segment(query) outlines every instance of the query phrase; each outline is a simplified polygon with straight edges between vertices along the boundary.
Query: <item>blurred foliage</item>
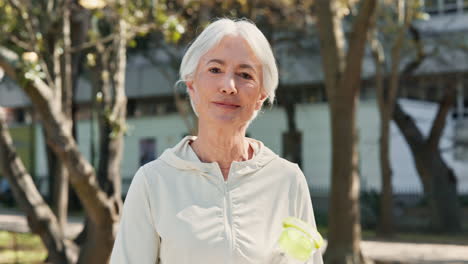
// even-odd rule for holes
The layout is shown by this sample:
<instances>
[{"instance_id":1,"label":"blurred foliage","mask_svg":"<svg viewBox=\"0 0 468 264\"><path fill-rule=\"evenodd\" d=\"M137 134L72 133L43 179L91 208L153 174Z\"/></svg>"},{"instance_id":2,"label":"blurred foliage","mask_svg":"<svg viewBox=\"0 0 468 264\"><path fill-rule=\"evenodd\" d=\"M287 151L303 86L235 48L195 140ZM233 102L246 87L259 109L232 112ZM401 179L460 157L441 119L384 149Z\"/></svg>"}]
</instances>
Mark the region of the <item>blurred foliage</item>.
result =
<instances>
[{"instance_id":1,"label":"blurred foliage","mask_svg":"<svg viewBox=\"0 0 468 264\"><path fill-rule=\"evenodd\" d=\"M380 193L375 190L371 190L367 191L361 191L360 196L361 223L362 227L369 229L375 229L377 224L380 213L381 196Z\"/></svg>"},{"instance_id":2,"label":"blurred foliage","mask_svg":"<svg viewBox=\"0 0 468 264\"><path fill-rule=\"evenodd\" d=\"M315 21L314 0L260 0L256 1L236 0L162 0L158 1L150 0L120 1L80 0L81 5L87 2L97 6L105 2L105 7L81 10L81 16L89 17L90 25L88 36L90 43L112 37L114 27L119 19L124 19L128 25L129 31L128 45L130 49L143 49L160 45L175 45L185 46L212 20L219 17L244 18L254 21L274 46L277 42L288 41L295 43L306 35L313 33L313 25ZM36 52L40 58L47 60L47 56L56 48L60 47L62 10L65 0L59 1L30 1L15 5L16 1L0 0L0 26L5 34L0 35L0 44L14 50L20 54L24 52ZM339 0L337 10L344 15L350 14L358 0ZM73 1L73 11L83 9L77 1ZM96 53L91 44L86 50L87 53ZM273 32L284 32L284 35L273 36ZM110 41L106 41L105 45L111 45Z\"/></svg>"},{"instance_id":3,"label":"blurred foliage","mask_svg":"<svg viewBox=\"0 0 468 264\"><path fill-rule=\"evenodd\" d=\"M463 195L459 195L460 206L464 207L468 207L468 194L461 194Z\"/></svg>"},{"instance_id":4,"label":"blurred foliage","mask_svg":"<svg viewBox=\"0 0 468 264\"><path fill-rule=\"evenodd\" d=\"M319 228L321 227L323 228L327 226L328 224L328 212L324 211L319 211L315 210L314 213L315 220L316 224Z\"/></svg>"}]
</instances>

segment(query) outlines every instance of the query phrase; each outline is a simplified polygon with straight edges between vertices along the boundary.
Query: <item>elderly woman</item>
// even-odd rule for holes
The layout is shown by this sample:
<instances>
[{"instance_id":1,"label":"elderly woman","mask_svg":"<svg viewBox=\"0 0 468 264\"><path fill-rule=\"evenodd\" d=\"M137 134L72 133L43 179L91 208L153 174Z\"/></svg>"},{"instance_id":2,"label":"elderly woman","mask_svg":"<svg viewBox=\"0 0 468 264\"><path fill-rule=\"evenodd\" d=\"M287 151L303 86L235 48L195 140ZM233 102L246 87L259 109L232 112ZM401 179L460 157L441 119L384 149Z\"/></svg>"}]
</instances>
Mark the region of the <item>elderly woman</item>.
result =
<instances>
[{"instance_id":1,"label":"elderly woman","mask_svg":"<svg viewBox=\"0 0 468 264\"><path fill-rule=\"evenodd\" d=\"M172 148L165 151L157 160L150 162L139 169L132 182L125 201L120 227L111 256L111 263L142 264L220 264L224 263L241 264L271 264L277 253L274 249L282 230L282 220L289 216L297 217L315 226L314 216L306 179L298 166L279 157L260 142L245 136L247 127L257 114L265 100L273 101L278 81L278 72L270 45L259 29L253 24L244 20L235 21L227 19L220 19L210 24L191 45L184 56L180 69L181 80L186 84L192 105L199 118L197 136L188 136ZM321 264L323 260L318 250L308 263Z\"/></svg>"}]
</instances>

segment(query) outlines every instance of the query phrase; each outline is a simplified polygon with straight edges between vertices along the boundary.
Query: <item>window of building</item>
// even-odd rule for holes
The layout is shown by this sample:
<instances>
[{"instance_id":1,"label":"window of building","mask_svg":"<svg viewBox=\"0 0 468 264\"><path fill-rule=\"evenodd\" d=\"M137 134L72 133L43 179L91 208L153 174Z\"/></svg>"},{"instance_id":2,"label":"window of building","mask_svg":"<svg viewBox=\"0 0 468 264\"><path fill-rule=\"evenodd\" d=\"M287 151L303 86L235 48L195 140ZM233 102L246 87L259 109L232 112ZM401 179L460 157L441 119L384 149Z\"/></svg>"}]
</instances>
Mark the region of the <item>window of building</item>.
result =
<instances>
[{"instance_id":1,"label":"window of building","mask_svg":"<svg viewBox=\"0 0 468 264\"><path fill-rule=\"evenodd\" d=\"M462 93L461 91L463 98L463 111L464 113L463 115L466 119L468 116L468 74L466 74L463 76L462 85Z\"/></svg>"},{"instance_id":2,"label":"window of building","mask_svg":"<svg viewBox=\"0 0 468 264\"><path fill-rule=\"evenodd\" d=\"M290 96L293 102L298 104L303 103L307 104L308 103L312 103L323 102L325 101L324 88L321 86L314 86L307 85L303 86L296 87L289 89L291 93L292 94L288 95L280 94L279 97L284 96Z\"/></svg>"},{"instance_id":3,"label":"window of building","mask_svg":"<svg viewBox=\"0 0 468 264\"><path fill-rule=\"evenodd\" d=\"M457 0L444 0L443 3L443 12L446 13L453 13L457 12L458 7L457 4Z\"/></svg>"},{"instance_id":4,"label":"window of building","mask_svg":"<svg viewBox=\"0 0 468 264\"><path fill-rule=\"evenodd\" d=\"M440 13L447 14L455 13L459 11L459 9L464 9L462 10L468 11L468 0L424 0L424 6L425 12L426 12L432 15L435 15Z\"/></svg>"},{"instance_id":5,"label":"window of building","mask_svg":"<svg viewBox=\"0 0 468 264\"><path fill-rule=\"evenodd\" d=\"M438 14L439 10L438 4L438 0L425 0L424 4L425 10L427 13L432 14Z\"/></svg>"},{"instance_id":6,"label":"window of building","mask_svg":"<svg viewBox=\"0 0 468 264\"><path fill-rule=\"evenodd\" d=\"M166 113L177 113L178 111L176 106L175 103L169 103L169 102L165 104L165 109Z\"/></svg>"},{"instance_id":7,"label":"window of building","mask_svg":"<svg viewBox=\"0 0 468 264\"><path fill-rule=\"evenodd\" d=\"M134 117L136 112L136 100L134 99L128 99L127 106L127 117Z\"/></svg>"},{"instance_id":8,"label":"window of building","mask_svg":"<svg viewBox=\"0 0 468 264\"><path fill-rule=\"evenodd\" d=\"M141 166L155 159L156 157L156 139L154 138L141 138L139 142L140 147L139 164Z\"/></svg>"},{"instance_id":9,"label":"window of building","mask_svg":"<svg viewBox=\"0 0 468 264\"><path fill-rule=\"evenodd\" d=\"M432 85L430 85L426 87L425 95L424 96L427 101L435 102L439 102L440 98L441 99L444 87L442 86Z\"/></svg>"}]
</instances>

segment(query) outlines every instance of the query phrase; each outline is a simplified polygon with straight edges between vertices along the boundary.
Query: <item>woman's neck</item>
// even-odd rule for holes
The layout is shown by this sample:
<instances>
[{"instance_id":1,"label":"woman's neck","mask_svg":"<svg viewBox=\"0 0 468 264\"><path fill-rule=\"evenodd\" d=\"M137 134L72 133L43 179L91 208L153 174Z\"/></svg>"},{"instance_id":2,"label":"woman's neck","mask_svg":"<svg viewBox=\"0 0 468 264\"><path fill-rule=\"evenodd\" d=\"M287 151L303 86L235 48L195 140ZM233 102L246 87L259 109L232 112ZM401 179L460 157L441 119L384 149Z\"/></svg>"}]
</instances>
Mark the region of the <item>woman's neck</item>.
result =
<instances>
[{"instance_id":1,"label":"woman's neck","mask_svg":"<svg viewBox=\"0 0 468 264\"><path fill-rule=\"evenodd\" d=\"M226 127L219 128L213 127L205 127L201 125L199 127L197 139L191 143L192 148L202 162L218 162L224 177L226 180L232 161L242 161L251 159L253 155L253 151L245 137L245 129L234 130Z\"/></svg>"}]
</instances>

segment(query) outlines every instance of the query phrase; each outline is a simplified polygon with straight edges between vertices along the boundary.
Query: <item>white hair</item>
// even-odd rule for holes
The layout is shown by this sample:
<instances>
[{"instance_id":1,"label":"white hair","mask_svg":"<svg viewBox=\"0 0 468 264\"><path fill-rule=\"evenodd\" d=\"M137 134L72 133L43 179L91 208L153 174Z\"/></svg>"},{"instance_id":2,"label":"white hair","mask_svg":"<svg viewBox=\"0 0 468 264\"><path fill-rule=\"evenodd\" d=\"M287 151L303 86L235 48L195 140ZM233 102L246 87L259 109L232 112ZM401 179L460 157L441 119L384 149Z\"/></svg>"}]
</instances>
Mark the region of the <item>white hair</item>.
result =
<instances>
[{"instance_id":1,"label":"white hair","mask_svg":"<svg viewBox=\"0 0 468 264\"><path fill-rule=\"evenodd\" d=\"M203 31L191 44L187 50L182 60L179 72L180 76L180 81L185 82L192 80L197 69L201 57L218 44L226 36L232 35L241 37L245 39L254 53L261 63L263 76L261 89L267 94L268 101L273 104L275 96L275 91L278 85L278 71L276 63L270 44L262 32L256 27L254 23L244 19L232 20L227 18L223 18L215 21L210 24ZM194 112L198 115L191 99L190 97L191 104ZM253 118L258 114L255 113Z\"/></svg>"}]
</instances>

